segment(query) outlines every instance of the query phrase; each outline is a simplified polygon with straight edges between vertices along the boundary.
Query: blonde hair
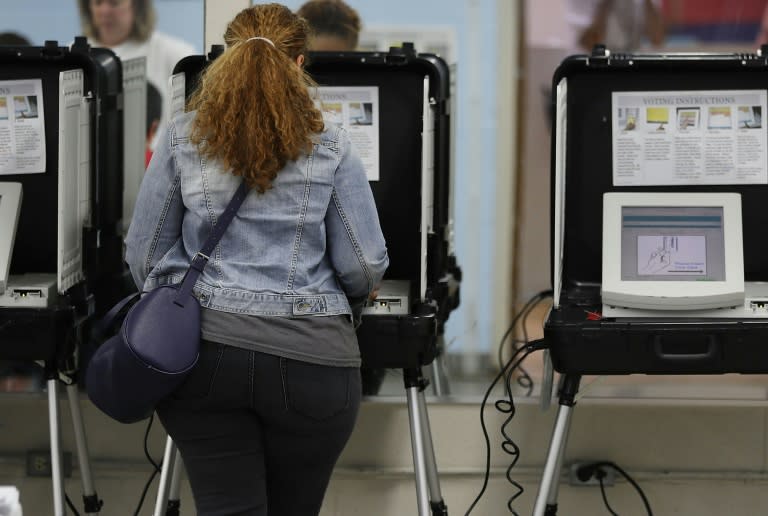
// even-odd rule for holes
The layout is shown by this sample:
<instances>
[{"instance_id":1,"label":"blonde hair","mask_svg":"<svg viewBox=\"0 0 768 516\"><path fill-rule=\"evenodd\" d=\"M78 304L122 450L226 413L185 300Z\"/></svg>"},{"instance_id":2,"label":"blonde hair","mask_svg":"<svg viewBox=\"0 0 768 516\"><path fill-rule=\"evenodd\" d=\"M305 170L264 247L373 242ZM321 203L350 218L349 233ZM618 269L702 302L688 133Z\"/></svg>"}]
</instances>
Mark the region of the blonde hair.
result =
<instances>
[{"instance_id":1,"label":"blonde hair","mask_svg":"<svg viewBox=\"0 0 768 516\"><path fill-rule=\"evenodd\" d=\"M308 27L305 21L280 4L273 3L253 6L242 11L229 23L224 35L227 48L203 73L197 88L190 98L189 109L197 111L192 127L191 141L197 145L203 159L218 159L232 174L243 177L247 184L262 193L270 187L277 174L285 165L311 149L313 135L323 131L323 120L310 95L309 88L314 83L297 63L299 56L306 55Z\"/></svg>"},{"instance_id":2,"label":"blonde hair","mask_svg":"<svg viewBox=\"0 0 768 516\"><path fill-rule=\"evenodd\" d=\"M134 14L134 22L130 38L141 42L146 41L154 31L156 22L156 13L153 5L152 0L127 0L131 2ZM78 6L80 13L81 27L84 35L93 40L99 41L99 34L94 24L90 8L90 0L78 0Z\"/></svg>"}]
</instances>

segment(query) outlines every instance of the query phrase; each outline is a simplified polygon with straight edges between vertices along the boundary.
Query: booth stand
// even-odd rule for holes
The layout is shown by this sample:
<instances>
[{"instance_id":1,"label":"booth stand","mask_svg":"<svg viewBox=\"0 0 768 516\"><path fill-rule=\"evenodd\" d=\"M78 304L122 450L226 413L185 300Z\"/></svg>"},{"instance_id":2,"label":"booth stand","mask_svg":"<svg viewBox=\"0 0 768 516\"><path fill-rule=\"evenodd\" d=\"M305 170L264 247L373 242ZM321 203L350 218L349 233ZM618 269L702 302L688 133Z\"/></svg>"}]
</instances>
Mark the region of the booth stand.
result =
<instances>
[{"instance_id":1,"label":"booth stand","mask_svg":"<svg viewBox=\"0 0 768 516\"><path fill-rule=\"evenodd\" d=\"M422 368L431 365L438 385L444 377L439 362L444 324L452 310L458 306L461 274L448 242L450 177L449 168L449 79L447 64L439 56L416 53L412 44L405 43L402 48L393 48L388 52L310 52L306 69L317 83L316 99L328 122L342 124L353 137L366 168L388 249L390 264L377 299L363 308L357 334L364 368L402 368L408 407L419 516L447 516L447 509L441 495L424 391L428 383ZM178 462L172 440L168 437L155 515L175 514L178 506ZM191 56L182 60L176 67L172 83L176 99L182 99L193 91L199 73L223 50L215 45L207 56ZM184 109L183 102L174 106L174 113Z\"/></svg>"},{"instance_id":2,"label":"booth stand","mask_svg":"<svg viewBox=\"0 0 768 516\"><path fill-rule=\"evenodd\" d=\"M554 73L552 100L555 106L552 145L552 277L554 304L544 323L544 337L554 368L560 375L559 407L533 515L556 515L558 483L577 392L582 375L662 374L667 375L726 374L768 374L768 314L759 298L750 301L750 290L768 280L768 245L764 236L768 213L764 208L768 187L766 114L767 49L754 54L614 54L600 45L591 54L567 58ZM603 196L610 192L653 194L736 194L740 197L743 251L744 306L732 306L714 314L664 310L666 300L659 300L659 310L617 312L600 297L605 273ZM719 267L708 253L709 266L685 272L708 278ZM676 229L663 235L690 235L697 232ZM713 154L716 144L729 151L718 158ZM641 243L638 239L634 260L639 261ZM638 286L650 278L635 276Z\"/></svg>"}]
</instances>

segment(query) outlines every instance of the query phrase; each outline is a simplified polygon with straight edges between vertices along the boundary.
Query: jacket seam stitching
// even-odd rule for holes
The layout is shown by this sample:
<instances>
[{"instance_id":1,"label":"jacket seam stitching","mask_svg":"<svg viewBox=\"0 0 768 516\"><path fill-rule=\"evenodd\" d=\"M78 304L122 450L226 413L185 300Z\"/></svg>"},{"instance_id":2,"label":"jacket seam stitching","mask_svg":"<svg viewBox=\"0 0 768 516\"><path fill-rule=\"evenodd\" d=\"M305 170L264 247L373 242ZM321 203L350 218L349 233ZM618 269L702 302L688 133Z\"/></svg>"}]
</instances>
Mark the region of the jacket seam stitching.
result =
<instances>
[{"instance_id":1,"label":"jacket seam stitching","mask_svg":"<svg viewBox=\"0 0 768 516\"><path fill-rule=\"evenodd\" d=\"M151 244L145 260L144 266L147 277L152 269L151 262L157 247L158 240L167 216L168 211L171 205L171 201L180 185L180 177L178 173L174 177L171 189L166 197L160 216L158 223L156 226Z\"/></svg>"},{"instance_id":2,"label":"jacket seam stitching","mask_svg":"<svg viewBox=\"0 0 768 516\"><path fill-rule=\"evenodd\" d=\"M302 236L309 202L309 198L311 191L311 178L310 174L311 168L311 162L307 170L307 176L304 187L304 194L300 211L299 220L296 229L293 250L291 258L291 267L288 279L287 290L292 293L296 272L298 265L298 259Z\"/></svg>"},{"instance_id":3,"label":"jacket seam stitching","mask_svg":"<svg viewBox=\"0 0 768 516\"><path fill-rule=\"evenodd\" d=\"M338 211L356 255L356 256L367 281L367 287L370 292L372 285L372 277L368 268L360 245L355 236L336 190L334 186L332 194L334 204Z\"/></svg>"}]
</instances>

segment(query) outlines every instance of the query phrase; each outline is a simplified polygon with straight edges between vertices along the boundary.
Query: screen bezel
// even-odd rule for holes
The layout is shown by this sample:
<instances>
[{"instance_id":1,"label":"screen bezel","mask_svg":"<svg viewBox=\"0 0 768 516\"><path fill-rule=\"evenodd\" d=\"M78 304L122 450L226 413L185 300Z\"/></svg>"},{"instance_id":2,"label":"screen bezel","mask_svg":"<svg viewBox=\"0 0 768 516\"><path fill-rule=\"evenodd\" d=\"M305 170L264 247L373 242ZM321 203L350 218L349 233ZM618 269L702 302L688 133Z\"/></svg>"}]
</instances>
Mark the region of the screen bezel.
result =
<instances>
[{"instance_id":1,"label":"screen bezel","mask_svg":"<svg viewBox=\"0 0 768 516\"><path fill-rule=\"evenodd\" d=\"M744 299L744 273L741 204L741 196L737 193L650 192L606 192L603 197L603 243L601 295L603 303L610 306L629 308L690 310L716 308L741 305ZM722 208L723 218L724 257L725 277L724 281L656 280L623 280L621 274L622 210L626 207L705 207Z\"/></svg>"}]
</instances>

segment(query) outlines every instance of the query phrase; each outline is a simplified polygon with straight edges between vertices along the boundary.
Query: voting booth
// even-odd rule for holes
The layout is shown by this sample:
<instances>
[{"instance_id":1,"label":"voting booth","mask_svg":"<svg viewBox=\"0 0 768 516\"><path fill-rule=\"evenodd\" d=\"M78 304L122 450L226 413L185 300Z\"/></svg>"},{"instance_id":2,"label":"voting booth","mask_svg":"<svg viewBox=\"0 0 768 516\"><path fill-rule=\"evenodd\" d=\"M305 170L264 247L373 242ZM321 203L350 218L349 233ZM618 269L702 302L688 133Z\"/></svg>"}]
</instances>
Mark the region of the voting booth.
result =
<instances>
[{"instance_id":1,"label":"voting booth","mask_svg":"<svg viewBox=\"0 0 768 516\"><path fill-rule=\"evenodd\" d=\"M554 302L544 324L544 338L554 369L561 374L560 406L534 514L556 514L557 476L561 467L570 418L581 375L768 373L768 244L764 236L768 213L764 208L768 187L768 134L766 126L768 63L765 54L614 54L600 45L588 56L571 56L560 65L553 77L554 120L552 142L552 278Z\"/></svg>"},{"instance_id":2,"label":"voting booth","mask_svg":"<svg viewBox=\"0 0 768 516\"><path fill-rule=\"evenodd\" d=\"M101 505L92 483L85 435L79 408L76 351L87 337L92 319L100 304L107 307L111 299L112 279L122 271L122 242L119 225L122 216L123 162L123 91L121 63L110 50L91 48L81 36L68 48L50 40L41 47L0 47L0 358L43 362L47 380L54 514L65 514L58 405L59 381L64 381L72 413L86 514L97 514Z\"/></svg>"}]
</instances>

